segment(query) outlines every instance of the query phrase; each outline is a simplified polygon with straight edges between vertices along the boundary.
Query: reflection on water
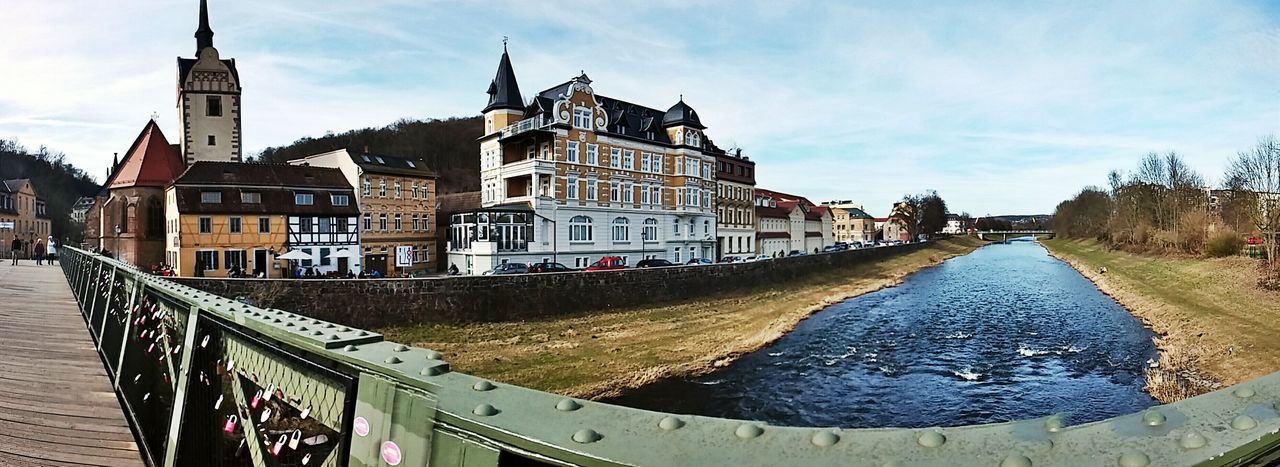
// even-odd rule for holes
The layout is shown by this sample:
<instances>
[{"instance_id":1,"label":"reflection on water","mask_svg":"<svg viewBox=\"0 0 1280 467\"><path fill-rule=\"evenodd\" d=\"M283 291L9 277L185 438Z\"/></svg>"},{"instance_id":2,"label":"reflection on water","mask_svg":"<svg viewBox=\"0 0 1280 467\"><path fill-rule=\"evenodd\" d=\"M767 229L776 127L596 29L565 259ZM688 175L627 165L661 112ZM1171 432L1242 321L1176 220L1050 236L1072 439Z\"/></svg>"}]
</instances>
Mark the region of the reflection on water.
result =
<instances>
[{"instance_id":1,"label":"reflection on water","mask_svg":"<svg viewBox=\"0 0 1280 467\"><path fill-rule=\"evenodd\" d=\"M907 427L948 426L1007 421L1065 413L1070 423L1081 423L1139 411L1156 403L1142 391L1145 363L1156 355L1149 330L1070 267L1052 257L1036 242L1025 240L989 246L910 276L902 285L848 300L815 314L773 345L748 355L721 371L701 378L658 383L607 402L659 411L757 420L780 426Z\"/></svg>"}]
</instances>

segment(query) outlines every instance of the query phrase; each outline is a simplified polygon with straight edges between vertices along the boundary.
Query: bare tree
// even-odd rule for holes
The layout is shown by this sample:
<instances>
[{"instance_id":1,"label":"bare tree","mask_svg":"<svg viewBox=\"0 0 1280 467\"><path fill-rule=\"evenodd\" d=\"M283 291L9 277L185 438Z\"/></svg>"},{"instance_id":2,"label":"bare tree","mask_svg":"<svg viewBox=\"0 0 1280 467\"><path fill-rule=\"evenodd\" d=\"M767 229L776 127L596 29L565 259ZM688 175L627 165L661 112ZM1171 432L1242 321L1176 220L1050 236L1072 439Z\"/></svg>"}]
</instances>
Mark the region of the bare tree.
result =
<instances>
[{"instance_id":1,"label":"bare tree","mask_svg":"<svg viewBox=\"0 0 1280 467\"><path fill-rule=\"evenodd\" d=\"M1273 134L1261 138L1252 150L1238 153L1236 158L1230 162L1225 178L1244 191L1236 194L1244 201L1244 210L1265 239L1264 244L1269 265L1273 268L1277 267L1276 255L1277 251L1277 230L1280 230L1280 143Z\"/></svg>"}]
</instances>

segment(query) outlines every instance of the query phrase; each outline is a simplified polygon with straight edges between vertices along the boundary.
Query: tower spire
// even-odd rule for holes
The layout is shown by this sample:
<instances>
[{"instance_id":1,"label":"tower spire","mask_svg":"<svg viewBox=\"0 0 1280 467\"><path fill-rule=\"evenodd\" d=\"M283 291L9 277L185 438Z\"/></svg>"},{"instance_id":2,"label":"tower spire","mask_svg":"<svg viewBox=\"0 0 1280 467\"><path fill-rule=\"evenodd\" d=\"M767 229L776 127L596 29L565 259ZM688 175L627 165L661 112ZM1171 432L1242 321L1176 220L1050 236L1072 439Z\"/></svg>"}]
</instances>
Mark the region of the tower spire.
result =
<instances>
[{"instance_id":1,"label":"tower spire","mask_svg":"<svg viewBox=\"0 0 1280 467\"><path fill-rule=\"evenodd\" d=\"M194 35L197 40L197 47L196 56L198 57L201 50L207 47L213 47L213 37L214 33L209 25L208 15L207 0L200 0L199 25L197 30Z\"/></svg>"},{"instance_id":2,"label":"tower spire","mask_svg":"<svg viewBox=\"0 0 1280 467\"><path fill-rule=\"evenodd\" d=\"M504 49L496 75L487 92L490 97L488 105L484 108L483 112L498 109L523 110L523 101L509 56L506 47L506 41L504 37Z\"/></svg>"}]
</instances>

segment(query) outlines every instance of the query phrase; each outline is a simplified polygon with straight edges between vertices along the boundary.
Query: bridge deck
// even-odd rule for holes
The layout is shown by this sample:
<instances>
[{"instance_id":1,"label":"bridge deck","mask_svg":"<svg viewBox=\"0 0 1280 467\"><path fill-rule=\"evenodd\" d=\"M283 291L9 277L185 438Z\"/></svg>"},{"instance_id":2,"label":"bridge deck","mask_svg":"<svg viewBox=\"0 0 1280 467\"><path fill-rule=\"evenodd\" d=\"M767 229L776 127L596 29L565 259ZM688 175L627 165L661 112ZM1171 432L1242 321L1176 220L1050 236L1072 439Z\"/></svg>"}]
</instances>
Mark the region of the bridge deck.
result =
<instances>
[{"instance_id":1,"label":"bridge deck","mask_svg":"<svg viewBox=\"0 0 1280 467\"><path fill-rule=\"evenodd\" d=\"M135 441L61 268L57 266L37 266L30 260L13 267L6 258L0 265L0 465L25 466L82 465L143 466Z\"/></svg>"}]
</instances>

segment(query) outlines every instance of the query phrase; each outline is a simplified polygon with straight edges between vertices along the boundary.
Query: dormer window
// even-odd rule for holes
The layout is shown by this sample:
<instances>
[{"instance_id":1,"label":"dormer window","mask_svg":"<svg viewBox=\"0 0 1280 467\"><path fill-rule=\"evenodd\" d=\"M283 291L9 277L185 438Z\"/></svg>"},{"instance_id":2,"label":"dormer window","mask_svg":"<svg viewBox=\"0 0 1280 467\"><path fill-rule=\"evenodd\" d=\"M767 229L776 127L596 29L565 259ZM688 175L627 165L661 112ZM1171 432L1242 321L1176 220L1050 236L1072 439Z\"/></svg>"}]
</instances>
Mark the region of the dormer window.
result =
<instances>
[{"instance_id":1,"label":"dormer window","mask_svg":"<svg viewBox=\"0 0 1280 467\"><path fill-rule=\"evenodd\" d=\"M591 116L592 112L590 108L575 106L573 114L573 125L575 128L588 130L592 129L591 120Z\"/></svg>"},{"instance_id":2,"label":"dormer window","mask_svg":"<svg viewBox=\"0 0 1280 467\"><path fill-rule=\"evenodd\" d=\"M691 146L700 146L700 136L697 131L687 130L685 133L685 144Z\"/></svg>"}]
</instances>

